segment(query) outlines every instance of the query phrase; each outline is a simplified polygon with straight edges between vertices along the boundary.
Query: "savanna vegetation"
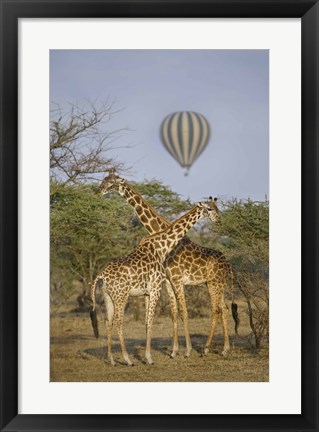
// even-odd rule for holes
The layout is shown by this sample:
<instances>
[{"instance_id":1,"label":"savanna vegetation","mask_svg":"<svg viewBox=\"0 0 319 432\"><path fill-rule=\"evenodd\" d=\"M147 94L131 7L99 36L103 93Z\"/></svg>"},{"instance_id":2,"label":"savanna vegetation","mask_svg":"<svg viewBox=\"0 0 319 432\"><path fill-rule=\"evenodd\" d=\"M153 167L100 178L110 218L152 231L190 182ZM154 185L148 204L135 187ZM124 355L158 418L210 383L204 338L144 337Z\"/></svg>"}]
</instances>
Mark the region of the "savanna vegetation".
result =
<instances>
[{"instance_id":1,"label":"savanna vegetation","mask_svg":"<svg viewBox=\"0 0 319 432\"><path fill-rule=\"evenodd\" d=\"M188 361L181 356L171 361L168 355L172 333L167 295L163 289L158 306L153 339L155 367L147 368L141 361L145 334L144 325L144 298L131 298L126 311L124 332L126 336L128 348L140 360L139 367L129 371L123 366L124 372L113 370L111 379L105 372L107 367L102 360L105 354L105 339L99 342L94 340L89 317L90 305L90 287L95 277L109 259L128 254L147 232L129 205L118 194L111 194L103 198L95 194L97 180L109 169L114 167L125 175L125 170L121 163L108 157L108 150L116 144L116 139L123 131L104 131L113 114L113 105L108 103L87 111L73 106L66 113L57 108L52 115L50 149L51 181L50 199L51 275L51 380L56 381L225 381L268 381L268 338L269 334L268 287L268 201L260 202L232 200L218 203L222 212L220 223L212 225L210 221L204 220L197 224L189 233L190 238L201 245L222 251L232 264L235 275L235 297L241 322L238 336L231 332L232 350L227 358L222 358L213 350L211 357L200 357L209 328L210 313L208 292L205 286L185 288L194 352ZM169 187L156 179L133 184L140 194L162 215L171 221L191 208L194 203L183 199ZM217 334L216 347L222 344L222 334ZM230 292L226 291L225 297L230 304Z\"/></svg>"}]
</instances>

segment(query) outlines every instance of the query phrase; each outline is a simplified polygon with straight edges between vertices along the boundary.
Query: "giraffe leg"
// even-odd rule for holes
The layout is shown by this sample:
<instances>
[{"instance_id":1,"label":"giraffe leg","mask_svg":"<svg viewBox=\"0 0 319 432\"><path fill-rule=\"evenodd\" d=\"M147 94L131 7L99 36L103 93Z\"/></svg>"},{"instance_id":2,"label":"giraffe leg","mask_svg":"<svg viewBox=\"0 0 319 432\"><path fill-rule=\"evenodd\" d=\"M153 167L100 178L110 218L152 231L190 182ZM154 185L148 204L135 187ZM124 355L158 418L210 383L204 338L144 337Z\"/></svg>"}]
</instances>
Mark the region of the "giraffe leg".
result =
<instances>
[{"instance_id":1,"label":"giraffe leg","mask_svg":"<svg viewBox=\"0 0 319 432\"><path fill-rule=\"evenodd\" d=\"M174 292L175 292L178 302L182 320L184 325L184 329L186 344L186 348L185 357L189 357L191 353L192 349L191 339L190 338L188 324L188 315L185 298L184 290L184 286L182 282L183 281L176 283L172 284Z\"/></svg>"},{"instance_id":2,"label":"giraffe leg","mask_svg":"<svg viewBox=\"0 0 319 432\"><path fill-rule=\"evenodd\" d=\"M108 359L113 366L115 366L115 363L112 352L112 332L113 326L114 310L114 306L112 300L108 294L104 293L104 301L106 309L106 313L107 335L107 355Z\"/></svg>"},{"instance_id":3,"label":"giraffe leg","mask_svg":"<svg viewBox=\"0 0 319 432\"><path fill-rule=\"evenodd\" d=\"M129 357L128 352L127 354L126 346L123 333L123 325L124 311L126 302L120 303L122 304L115 304L115 311L114 320L121 346L123 358L127 365L132 366L133 364Z\"/></svg>"},{"instance_id":4,"label":"giraffe leg","mask_svg":"<svg viewBox=\"0 0 319 432\"><path fill-rule=\"evenodd\" d=\"M147 324L147 320L149 305L149 295L144 295L145 307L145 327Z\"/></svg>"},{"instance_id":5,"label":"giraffe leg","mask_svg":"<svg viewBox=\"0 0 319 432\"><path fill-rule=\"evenodd\" d=\"M157 301L160 295L161 286L159 285L160 286L153 287L150 294L150 298L148 312L146 330L146 347L145 356L147 364L153 364L153 362L151 354L151 335L153 322L155 314L155 310Z\"/></svg>"},{"instance_id":6,"label":"giraffe leg","mask_svg":"<svg viewBox=\"0 0 319 432\"><path fill-rule=\"evenodd\" d=\"M226 356L230 350L229 336L228 333L228 308L226 304L225 305L224 297L222 300L221 313L222 321L224 336L224 345L222 353L223 356Z\"/></svg>"},{"instance_id":7,"label":"giraffe leg","mask_svg":"<svg viewBox=\"0 0 319 432\"><path fill-rule=\"evenodd\" d=\"M179 350L178 337L178 311L176 297L173 290L170 282L166 279L165 283L170 305L171 318L173 323L173 344L171 356L173 358L176 356Z\"/></svg>"},{"instance_id":8,"label":"giraffe leg","mask_svg":"<svg viewBox=\"0 0 319 432\"><path fill-rule=\"evenodd\" d=\"M207 340L204 350L204 355L208 355L212 342L215 331L215 329L219 319L221 311L220 307L221 303L221 296L219 288L216 284L211 284L213 283L209 282L207 283L210 295L211 301L211 326L210 333Z\"/></svg>"}]
</instances>

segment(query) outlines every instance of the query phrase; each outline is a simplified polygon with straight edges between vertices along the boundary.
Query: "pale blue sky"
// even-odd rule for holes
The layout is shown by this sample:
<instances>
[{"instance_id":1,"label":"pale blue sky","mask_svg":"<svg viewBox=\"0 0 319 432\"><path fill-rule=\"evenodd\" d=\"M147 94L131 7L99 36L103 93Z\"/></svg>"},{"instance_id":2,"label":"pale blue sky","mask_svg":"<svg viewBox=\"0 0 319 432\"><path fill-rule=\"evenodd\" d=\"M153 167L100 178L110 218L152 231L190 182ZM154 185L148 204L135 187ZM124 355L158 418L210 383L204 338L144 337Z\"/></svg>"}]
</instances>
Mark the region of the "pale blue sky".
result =
<instances>
[{"instance_id":1,"label":"pale blue sky","mask_svg":"<svg viewBox=\"0 0 319 432\"><path fill-rule=\"evenodd\" d=\"M131 144L131 148L116 149L109 154L133 167L127 179L136 181L155 178L160 179L178 193L195 201L211 195L226 199L234 197L261 200L268 194L269 172L269 67L267 50L52 50L50 56L50 100L63 107L68 103L86 104L86 100L117 99L116 108L125 108L115 115L108 125L109 130L127 127L134 131L123 133L117 143L122 146ZM173 112L186 110L195 111L204 115L211 125L211 136L207 148L195 162L188 177L184 177L183 170L164 148L160 139L160 125L164 117Z\"/></svg>"}]
</instances>

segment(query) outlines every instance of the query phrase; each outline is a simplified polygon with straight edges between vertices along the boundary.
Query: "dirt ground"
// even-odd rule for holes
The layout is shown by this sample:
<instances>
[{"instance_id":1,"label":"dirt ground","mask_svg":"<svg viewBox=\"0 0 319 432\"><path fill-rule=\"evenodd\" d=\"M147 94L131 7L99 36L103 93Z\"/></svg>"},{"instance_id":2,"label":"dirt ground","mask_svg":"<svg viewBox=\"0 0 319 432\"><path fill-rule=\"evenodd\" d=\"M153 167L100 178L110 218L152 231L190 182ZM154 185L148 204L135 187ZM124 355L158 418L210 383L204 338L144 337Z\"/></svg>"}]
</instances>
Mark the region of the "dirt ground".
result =
<instances>
[{"instance_id":1,"label":"dirt ground","mask_svg":"<svg viewBox=\"0 0 319 432\"><path fill-rule=\"evenodd\" d=\"M88 313L77 313L64 310L51 316L51 334L50 357L51 381L56 382L187 382L195 381L200 382L264 382L269 380L268 347L264 347L258 352L252 348L250 337L244 336L249 334L249 326L244 314L240 312L241 324L239 331L242 337L236 336L233 330L234 326L230 315L229 320L231 351L226 358L221 355L223 344L222 327L218 326L217 331L211 351L206 357L202 357L202 351L206 341L210 323L210 318L197 318L189 320L190 333L193 346L193 350L190 358L184 358L185 342L182 321L179 322L179 333L180 351L178 356L173 359L169 356L172 343L172 325L169 317L157 317L153 326L152 354L154 365L146 365L144 361L145 339L145 326L142 320L137 321L126 315L124 325L124 333L128 351L134 366L130 367L125 364L122 358L118 339L114 331L113 349L116 366L112 366L106 359L106 331L102 315L99 313L99 326L101 335L99 339L94 338ZM239 311L245 307L239 305Z\"/></svg>"}]
</instances>

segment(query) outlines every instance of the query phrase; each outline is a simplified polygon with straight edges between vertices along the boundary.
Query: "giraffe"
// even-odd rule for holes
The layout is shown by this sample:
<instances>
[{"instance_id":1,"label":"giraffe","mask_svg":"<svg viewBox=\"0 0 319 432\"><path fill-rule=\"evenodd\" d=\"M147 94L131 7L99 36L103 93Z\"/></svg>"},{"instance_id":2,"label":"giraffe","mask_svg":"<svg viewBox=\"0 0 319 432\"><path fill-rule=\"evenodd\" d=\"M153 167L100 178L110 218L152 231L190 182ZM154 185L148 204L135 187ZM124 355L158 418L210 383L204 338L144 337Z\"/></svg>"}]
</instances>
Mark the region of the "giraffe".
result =
<instances>
[{"instance_id":1,"label":"giraffe","mask_svg":"<svg viewBox=\"0 0 319 432\"><path fill-rule=\"evenodd\" d=\"M92 310L91 317L95 335L98 336L98 329L94 326L92 315L95 311L95 292L97 284L102 288L106 309L108 344L108 358L112 365L116 365L112 353L112 335L113 321L117 330L124 360L129 365L133 364L128 355L123 334L123 320L125 307L129 296L147 296L146 327L146 345L145 356L147 364L152 364L151 347L151 333L156 304L159 297L162 285L165 279L165 269L163 264L167 256L182 239L188 230L202 217L207 216L213 221L217 220L219 216L218 209L209 207L209 204L199 202L195 207L168 226L165 230L142 239L135 249L127 256L110 261L103 270L96 278L92 286Z\"/></svg>"},{"instance_id":2,"label":"giraffe","mask_svg":"<svg viewBox=\"0 0 319 432\"><path fill-rule=\"evenodd\" d=\"M206 283L211 298L211 324L208 338L203 352L204 356L209 353L218 320L221 316L223 326L224 340L222 355L226 356L230 349L228 330L228 309L224 300L224 291L228 281L230 284L233 295L234 278L232 268L224 255L219 251L203 247L193 242L185 236L175 249L171 251L164 263L166 270L166 285L170 306L173 328L173 345L171 357L175 357L179 351L177 322L178 316L178 304L184 326L184 331L186 342L185 358L190 356L192 348L188 325L188 314L185 300L184 285L196 286L202 283ZM124 179L116 175L113 168L98 187L97 192L102 195L112 192L118 192L136 212L140 220L149 233L153 234L169 227L170 223L156 212L138 192ZM232 302L232 314L235 321L235 328L236 334L239 323L236 304ZM218 211L216 200L210 198L210 207Z\"/></svg>"}]
</instances>

